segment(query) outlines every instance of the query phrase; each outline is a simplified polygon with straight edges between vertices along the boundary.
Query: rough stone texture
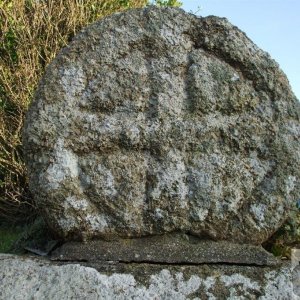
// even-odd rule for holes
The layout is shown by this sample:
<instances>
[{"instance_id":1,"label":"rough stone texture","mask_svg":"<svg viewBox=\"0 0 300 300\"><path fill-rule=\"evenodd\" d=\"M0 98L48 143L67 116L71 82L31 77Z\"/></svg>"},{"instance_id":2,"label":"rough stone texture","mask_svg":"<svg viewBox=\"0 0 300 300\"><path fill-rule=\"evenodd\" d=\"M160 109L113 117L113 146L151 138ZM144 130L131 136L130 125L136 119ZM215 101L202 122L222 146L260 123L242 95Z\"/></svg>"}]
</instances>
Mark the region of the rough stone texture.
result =
<instances>
[{"instance_id":1,"label":"rough stone texture","mask_svg":"<svg viewBox=\"0 0 300 300\"><path fill-rule=\"evenodd\" d=\"M199 239L191 236L172 233L160 236L145 237L133 239L124 239L113 241L105 241L101 240L89 241L88 243L74 242L65 243L51 254L51 259L58 261L85 261L89 262L106 261L132 262L141 263L145 262L152 263L177 264L194 264L194 265L206 263L225 263L245 265L254 265L273 266L278 265L282 262L260 246L235 244L231 242L223 241L219 242Z\"/></svg>"},{"instance_id":2,"label":"rough stone texture","mask_svg":"<svg viewBox=\"0 0 300 300\"><path fill-rule=\"evenodd\" d=\"M0 299L13 299L17 300L38 299L94 299L190 299L268 299L272 300L277 299L300 299L293 293L292 276L288 265L279 268L261 267L246 267L219 265L211 266L207 265L197 266L172 266L120 264L114 265L105 264L97 266L98 271L94 268L82 266L80 264L54 265L45 260L41 260L30 258L25 258L7 255L0 255Z\"/></svg>"},{"instance_id":3,"label":"rough stone texture","mask_svg":"<svg viewBox=\"0 0 300 300\"><path fill-rule=\"evenodd\" d=\"M268 238L284 221L293 202L299 194L300 133L299 118L299 103L291 91L286 77L268 54L262 51L239 30L224 19L215 17L199 18L179 9L150 7L110 16L86 28L50 65L36 93L35 99L28 113L24 133L24 146L30 178L30 187L49 225L64 239L134 237L180 231L214 239L259 244Z\"/></svg>"}]
</instances>

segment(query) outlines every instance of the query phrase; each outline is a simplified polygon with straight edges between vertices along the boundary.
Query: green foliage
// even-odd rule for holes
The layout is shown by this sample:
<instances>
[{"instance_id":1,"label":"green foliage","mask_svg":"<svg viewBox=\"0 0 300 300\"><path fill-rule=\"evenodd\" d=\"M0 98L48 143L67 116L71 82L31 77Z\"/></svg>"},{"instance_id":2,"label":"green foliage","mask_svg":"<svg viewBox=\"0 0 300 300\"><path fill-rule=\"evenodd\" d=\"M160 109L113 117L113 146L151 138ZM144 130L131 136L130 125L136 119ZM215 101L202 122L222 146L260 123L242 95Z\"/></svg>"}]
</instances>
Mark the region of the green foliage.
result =
<instances>
[{"instance_id":1,"label":"green foliage","mask_svg":"<svg viewBox=\"0 0 300 300\"><path fill-rule=\"evenodd\" d=\"M165 6L179 7L182 6L182 2L175 0L155 0L150 4L162 7Z\"/></svg>"},{"instance_id":2,"label":"green foliage","mask_svg":"<svg viewBox=\"0 0 300 300\"><path fill-rule=\"evenodd\" d=\"M18 57L16 48L17 46L16 42L16 38L15 33L12 28L8 28L10 29L5 33L3 40L3 43L1 43L0 48L1 57L2 55L7 56L9 60L10 61L14 64L17 63Z\"/></svg>"},{"instance_id":3,"label":"green foliage","mask_svg":"<svg viewBox=\"0 0 300 300\"><path fill-rule=\"evenodd\" d=\"M10 252L15 242L20 238L22 231L22 229L17 227L8 227L10 228L4 227L0 227L0 253L6 253Z\"/></svg>"}]
</instances>

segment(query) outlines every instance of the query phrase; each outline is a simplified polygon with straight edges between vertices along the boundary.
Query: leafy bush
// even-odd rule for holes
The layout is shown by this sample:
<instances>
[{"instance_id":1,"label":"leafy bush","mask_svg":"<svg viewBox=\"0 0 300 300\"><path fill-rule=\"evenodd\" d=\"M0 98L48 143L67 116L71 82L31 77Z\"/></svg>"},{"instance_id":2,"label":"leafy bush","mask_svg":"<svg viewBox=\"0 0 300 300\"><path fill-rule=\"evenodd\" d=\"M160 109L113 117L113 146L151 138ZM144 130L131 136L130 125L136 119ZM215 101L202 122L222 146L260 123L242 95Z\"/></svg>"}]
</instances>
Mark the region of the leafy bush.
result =
<instances>
[{"instance_id":1,"label":"leafy bush","mask_svg":"<svg viewBox=\"0 0 300 300\"><path fill-rule=\"evenodd\" d=\"M167 6L180 7L182 4L182 2L175 0L156 0L151 3L158 6Z\"/></svg>"}]
</instances>

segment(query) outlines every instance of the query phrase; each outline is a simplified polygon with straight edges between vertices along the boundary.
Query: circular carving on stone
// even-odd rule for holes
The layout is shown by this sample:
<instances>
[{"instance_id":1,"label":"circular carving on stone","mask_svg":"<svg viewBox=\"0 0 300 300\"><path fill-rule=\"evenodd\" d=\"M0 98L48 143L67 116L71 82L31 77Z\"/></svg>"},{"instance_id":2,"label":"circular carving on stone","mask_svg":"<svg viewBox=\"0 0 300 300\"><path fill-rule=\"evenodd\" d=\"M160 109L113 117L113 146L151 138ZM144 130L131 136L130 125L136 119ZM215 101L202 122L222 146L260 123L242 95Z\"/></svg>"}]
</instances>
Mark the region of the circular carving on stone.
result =
<instances>
[{"instance_id":1,"label":"circular carving on stone","mask_svg":"<svg viewBox=\"0 0 300 300\"><path fill-rule=\"evenodd\" d=\"M215 17L199 18L180 9L148 7L110 16L86 28L57 57L48 67L27 115L24 134L24 145L30 178L30 187L34 194L38 205L51 227L65 239L97 237L109 238L120 237L134 237L180 231L207 238L259 244L268 238L282 223L299 191L300 132L299 119L299 103L291 91L287 79L275 62L227 20Z\"/></svg>"}]
</instances>

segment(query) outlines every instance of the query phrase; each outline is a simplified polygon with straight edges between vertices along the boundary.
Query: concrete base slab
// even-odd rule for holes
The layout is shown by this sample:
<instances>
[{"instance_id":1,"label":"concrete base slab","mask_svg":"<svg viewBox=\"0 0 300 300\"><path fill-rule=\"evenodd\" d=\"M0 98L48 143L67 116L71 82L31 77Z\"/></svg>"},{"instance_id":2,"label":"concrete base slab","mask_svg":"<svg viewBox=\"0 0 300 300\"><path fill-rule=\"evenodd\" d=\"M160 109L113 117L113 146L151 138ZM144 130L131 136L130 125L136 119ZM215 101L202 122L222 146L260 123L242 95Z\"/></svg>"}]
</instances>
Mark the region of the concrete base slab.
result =
<instances>
[{"instance_id":1,"label":"concrete base slab","mask_svg":"<svg viewBox=\"0 0 300 300\"><path fill-rule=\"evenodd\" d=\"M279 266L247 266L224 264L179 265L139 263L95 262L67 263L55 262L44 259L0 254L0 299L92 299L207 299L300 299L293 291L294 282L300 278L293 278L290 261Z\"/></svg>"}]
</instances>

